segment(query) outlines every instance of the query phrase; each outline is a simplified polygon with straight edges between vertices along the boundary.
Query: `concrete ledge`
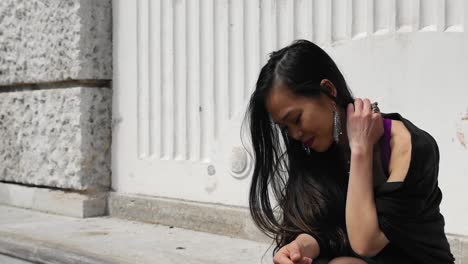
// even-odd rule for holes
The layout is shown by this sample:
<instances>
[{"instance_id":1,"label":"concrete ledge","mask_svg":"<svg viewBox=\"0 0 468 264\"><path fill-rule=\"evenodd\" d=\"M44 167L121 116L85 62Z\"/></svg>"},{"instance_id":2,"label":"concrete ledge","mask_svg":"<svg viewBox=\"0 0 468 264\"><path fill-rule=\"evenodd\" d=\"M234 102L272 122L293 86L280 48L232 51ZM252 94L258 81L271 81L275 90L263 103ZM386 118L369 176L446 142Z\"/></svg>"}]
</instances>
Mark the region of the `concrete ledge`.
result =
<instances>
[{"instance_id":1,"label":"concrete ledge","mask_svg":"<svg viewBox=\"0 0 468 264\"><path fill-rule=\"evenodd\" d=\"M83 219L41 213L28 210L0 205L0 253L30 261L42 263L149 263L184 263L191 264L214 263L232 264L245 263L272 263L272 248L270 243L262 243L184 229L124 220L108 217L98 217ZM468 237L450 234L448 236L457 264L468 264Z\"/></svg>"},{"instance_id":2,"label":"concrete ledge","mask_svg":"<svg viewBox=\"0 0 468 264\"><path fill-rule=\"evenodd\" d=\"M56 263L79 264L111 264L117 262L112 262L96 257L90 256L90 253L76 252L74 250L68 249L59 244L53 244L50 242L44 243L44 241L36 240L29 237L25 237L12 233L0 231L1 236L0 243L0 253L20 258L24 260L31 261L35 263Z\"/></svg>"},{"instance_id":3,"label":"concrete ledge","mask_svg":"<svg viewBox=\"0 0 468 264\"><path fill-rule=\"evenodd\" d=\"M109 194L109 216L144 222L155 223L169 226L173 226L239 238L271 243L271 239L262 234L254 224L247 209L185 201L163 198L124 194L113 192ZM447 234L451 249L456 259L456 264L468 264L468 237L452 234Z\"/></svg>"},{"instance_id":4,"label":"concrete ledge","mask_svg":"<svg viewBox=\"0 0 468 264\"><path fill-rule=\"evenodd\" d=\"M7 255L0 254L0 263L17 264L31 264L31 262L27 261L14 257Z\"/></svg>"},{"instance_id":5,"label":"concrete ledge","mask_svg":"<svg viewBox=\"0 0 468 264\"><path fill-rule=\"evenodd\" d=\"M38 263L74 263L97 264L111 263L120 264L169 264L173 263L196 264L249 264L272 263L272 255L269 244L240 239L183 229L106 217L97 217L82 219L41 213L28 210L0 205L0 253Z\"/></svg>"},{"instance_id":6,"label":"concrete ledge","mask_svg":"<svg viewBox=\"0 0 468 264\"><path fill-rule=\"evenodd\" d=\"M109 196L109 215L113 217L172 226L216 234L261 242L269 242L272 241L260 232L251 219L248 209L242 208L200 203L162 198L123 194L111 192Z\"/></svg>"},{"instance_id":7,"label":"concrete ledge","mask_svg":"<svg viewBox=\"0 0 468 264\"><path fill-rule=\"evenodd\" d=\"M107 193L100 193L91 195L81 194L73 192L26 186L16 184L2 183L0 181L0 204L2 204L56 214L81 218L101 216L106 214Z\"/></svg>"},{"instance_id":8,"label":"concrete ledge","mask_svg":"<svg viewBox=\"0 0 468 264\"><path fill-rule=\"evenodd\" d=\"M455 256L456 260L455 264L467 264L468 262L468 237L454 234L447 234L448 239L451 249L453 255Z\"/></svg>"}]
</instances>

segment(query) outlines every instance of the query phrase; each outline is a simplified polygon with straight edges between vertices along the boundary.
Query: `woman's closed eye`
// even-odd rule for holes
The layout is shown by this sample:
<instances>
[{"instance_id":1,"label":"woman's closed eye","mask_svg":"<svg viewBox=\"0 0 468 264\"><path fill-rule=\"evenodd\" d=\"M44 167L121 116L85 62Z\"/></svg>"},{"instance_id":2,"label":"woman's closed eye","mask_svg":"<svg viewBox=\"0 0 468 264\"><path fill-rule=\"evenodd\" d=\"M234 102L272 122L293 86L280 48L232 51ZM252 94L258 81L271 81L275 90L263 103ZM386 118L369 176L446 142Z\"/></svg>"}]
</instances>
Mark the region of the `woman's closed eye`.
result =
<instances>
[{"instance_id":1,"label":"woman's closed eye","mask_svg":"<svg viewBox=\"0 0 468 264\"><path fill-rule=\"evenodd\" d=\"M295 122L295 124L299 124L300 122L300 121L302 114L299 114L296 119Z\"/></svg>"},{"instance_id":2,"label":"woman's closed eye","mask_svg":"<svg viewBox=\"0 0 468 264\"><path fill-rule=\"evenodd\" d=\"M295 124L298 125L300 124L301 120L302 113L298 115L294 121ZM279 128L284 131L287 135L288 133L288 126L284 126Z\"/></svg>"}]
</instances>

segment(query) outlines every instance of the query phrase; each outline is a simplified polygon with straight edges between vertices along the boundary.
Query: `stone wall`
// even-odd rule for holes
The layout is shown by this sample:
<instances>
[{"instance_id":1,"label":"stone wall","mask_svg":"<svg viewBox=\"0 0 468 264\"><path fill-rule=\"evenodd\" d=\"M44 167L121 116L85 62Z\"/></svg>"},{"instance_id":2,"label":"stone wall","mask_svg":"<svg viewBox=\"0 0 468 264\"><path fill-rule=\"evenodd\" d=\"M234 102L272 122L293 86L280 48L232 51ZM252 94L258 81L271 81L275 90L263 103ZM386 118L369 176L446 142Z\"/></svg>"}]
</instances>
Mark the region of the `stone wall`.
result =
<instances>
[{"instance_id":1,"label":"stone wall","mask_svg":"<svg viewBox=\"0 0 468 264\"><path fill-rule=\"evenodd\" d=\"M112 33L111 0L1 0L0 5L0 181L46 187L84 191L107 190L110 185L111 108L112 91L110 85L112 74Z\"/></svg>"},{"instance_id":2,"label":"stone wall","mask_svg":"<svg viewBox=\"0 0 468 264\"><path fill-rule=\"evenodd\" d=\"M1 0L0 5L0 84L34 83L84 79L94 80L99 79L111 79L112 73L112 49L111 34L112 30L111 17L111 0Z\"/></svg>"}]
</instances>

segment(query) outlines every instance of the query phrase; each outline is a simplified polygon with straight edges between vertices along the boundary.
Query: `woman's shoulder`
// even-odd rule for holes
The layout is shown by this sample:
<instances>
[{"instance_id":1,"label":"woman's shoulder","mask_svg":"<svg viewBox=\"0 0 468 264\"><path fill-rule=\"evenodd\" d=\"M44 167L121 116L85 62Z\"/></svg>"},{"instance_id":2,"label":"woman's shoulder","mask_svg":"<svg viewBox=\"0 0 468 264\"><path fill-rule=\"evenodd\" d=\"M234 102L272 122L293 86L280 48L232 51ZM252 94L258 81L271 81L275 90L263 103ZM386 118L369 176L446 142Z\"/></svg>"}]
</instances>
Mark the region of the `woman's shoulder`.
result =
<instances>
[{"instance_id":1,"label":"woman's shoulder","mask_svg":"<svg viewBox=\"0 0 468 264\"><path fill-rule=\"evenodd\" d=\"M402 140L408 140L408 136L410 139L410 143L412 144L414 151L420 152L423 151L434 151L438 152L438 147L436 142L434 138L427 132L421 128L415 125L414 123L400 115L399 113L382 113L383 118L387 118L392 120L392 136L395 135L395 136L404 138L406 138Z\"/></svg>"},{"instance_id":2,"label":"woman's shoulder","mask_svg":"<svg viewBox=\"0 0 468 264\"><path fill-rule=\"evenodd\" d=\"M412 148L411 139L411 134L402 121L396 120L391 120L391 130L390 145L391 153L389 165L388 169L389 171L389 176L388 181L393 182L404 181L408 171L411 159L411 152Z\"/></svg>"},{"instance_id":3,"label":"woman's shoulder","mask_svg":"<svg viewBox=\"0 0 468 264\"><path fill-rule=\"evenodd\" d=\"M439 151L438 146L434 138L427 132L421 128L416 126L410 121L397 113L393 113L389 114L383 114L382 117L392 119L392 127L395 123L395 135L403 142L408 139L408 133L410 138L409 142L411 146L410 152L410 162L407 175L405 181L415 182L420 181L422 177L431 182L437 178L437 174L439 161ZM404 146L401 146L404 151ZM405 137L407 139L400 139ZM433 177L429 176L430 173Z\"/></svg>"},{"instance_id":4,"label":"woman's shoulder","mask_svg":"<svg viewBox=\"0 0 468 264\"><path fill-rule=\"evenodd\" d=\"M402 121L398 120L391 120L391 137L390 145L392 149L397 148L400 150L410 150L411 148L411 134L409 130Z\"/></svg>"}]
</instances>

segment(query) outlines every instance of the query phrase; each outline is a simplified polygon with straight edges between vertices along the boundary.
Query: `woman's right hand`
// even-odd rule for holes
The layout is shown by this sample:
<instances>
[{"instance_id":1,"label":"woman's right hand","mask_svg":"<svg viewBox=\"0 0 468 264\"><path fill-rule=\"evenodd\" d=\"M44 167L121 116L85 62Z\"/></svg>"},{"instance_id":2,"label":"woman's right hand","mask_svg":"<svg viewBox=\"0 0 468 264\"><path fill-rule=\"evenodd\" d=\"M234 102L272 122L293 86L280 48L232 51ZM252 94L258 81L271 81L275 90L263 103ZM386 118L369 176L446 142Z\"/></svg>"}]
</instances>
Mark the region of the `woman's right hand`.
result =
<instances>
[{"instance_id":1,"label":"woman's right hand","mask_svg":"<svg viewBox=\"0 0 468 264\"><path fill-rule=\"evenodd\" d=\"M304 244L299 241L299 237L290 243L282 247L276 254L273 259L274 264L310 264L314 261L312 258L305 256L306 250L304 247Z\"/></svg>"}]
</instances>

